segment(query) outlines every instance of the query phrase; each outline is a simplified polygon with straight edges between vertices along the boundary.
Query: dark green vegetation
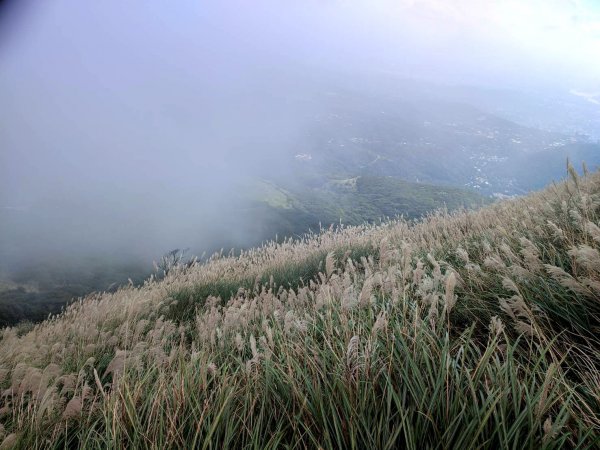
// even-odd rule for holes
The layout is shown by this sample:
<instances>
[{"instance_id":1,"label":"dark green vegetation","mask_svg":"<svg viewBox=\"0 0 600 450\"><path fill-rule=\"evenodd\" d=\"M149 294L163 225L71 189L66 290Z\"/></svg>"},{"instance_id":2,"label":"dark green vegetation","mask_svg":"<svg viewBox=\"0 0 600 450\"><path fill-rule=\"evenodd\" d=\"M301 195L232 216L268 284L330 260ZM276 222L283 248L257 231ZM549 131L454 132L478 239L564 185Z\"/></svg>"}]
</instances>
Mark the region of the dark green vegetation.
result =
<instances>
[{"instance_id":1,"label":"dark green vegetation","mask_svg":"<svg viewBox=\"0 0 600 450\"><path fill-rule=\"evenodd\" d=\"M56 314L63 310L67 304L94 291L101 291L114 292L120 285L129 283L129 279L135 284L139 284L150 275L151 265L138 263L123 264L115 261L96 260L92 261L86 261L77 266L65 262L55 261L49 261L45 264L29 267L6 274L10 281L0 281L0 327L13 325L21 321L39 322L47 318L49 314Z\"/></svg>"},{"instance_id":2,"label":"dark green vegetation","mask_svg":"<svg viewBox=\"0 0 600 450\"><path fill-rule=\"evenodd\" d=\"M28 292L24 286L18 286L20 287L7 289L0 291L0 326L4 327L12 325L24 320L34 322L38 322L47 318L49 314L58 314L69 302L78 297L89 293L88 289L80 290L69 286L61 288L56 288L42 293L36 292Z\"/></svg>"},{"instance_id":3,"label":"dark green vegetation","mask_svg":"<svg viewBox=\"0 0 600 450\"><path fill-rule=\"evenodd\" d=\"M479 207L491 201L471 190L452 187L408 182L396 178L384 176L358 176L353 178L339 179L323 178L319 180L312 180L316 187L307 188L308 182L301 187L293 185L286 189L264 180L259 182L250 193L259 193L261 197L254 196L248 199L253 206L249 208L249 215L254 222L262 227L254 232L263 239L269 239L277 233L280 237L291 236L299 236L310 230L315 232L334 224L357 225L365 223L377 223L389 218L401 216L408 220L421 218L437 209L444 208L450 210Z\"/></svg>"}]
</instances>

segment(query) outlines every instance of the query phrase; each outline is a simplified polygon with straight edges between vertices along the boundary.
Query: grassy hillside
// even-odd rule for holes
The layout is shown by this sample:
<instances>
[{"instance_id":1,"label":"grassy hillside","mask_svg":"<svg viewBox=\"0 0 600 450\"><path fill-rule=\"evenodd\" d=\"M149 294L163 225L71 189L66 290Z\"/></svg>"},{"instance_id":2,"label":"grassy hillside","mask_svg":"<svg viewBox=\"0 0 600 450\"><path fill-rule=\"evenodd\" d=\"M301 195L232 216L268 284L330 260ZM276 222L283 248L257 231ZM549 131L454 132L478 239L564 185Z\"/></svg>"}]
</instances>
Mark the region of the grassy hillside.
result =
<instances>
[{"instance_id":1,"label":"grassy hillside","mask_svg":"<svg viewBox=\"0 0 600 450\"><path fill-rule=\"evenodd\" d=\"M124 287L113 293L91 296L31 330L4 328L0 348L2 448L232 448L596 448L600 443L600 173L579 179L573 171L569 181L521 199L501 202L475 212L437 213L414 225L403 221L353 227L252 249L237 257L214 256L207 263L172 271L162 281L149 280L141 287Z\"/></svg>"},{"instance_id":2,"label":"grassy hillside","mask_svg":"<svg viewBox=\"0 0 600 450\"><path fill-rule=\"evenodd\" d=\"M238 189L243 195L222 221L224 230L237 230L240 236L232 237L233 233L222 231L214 238L210 252L220 248L250 247L275 237L296 236L334 224L358 225L367 222L379 222L386 217L404 216L409 219L418 218L436 209L445 207L452 211L457 208L477 206L485 202L485 198L474 192L457 188L411 183L389 177L357 177L350 179L331 182L325 177L316 188L294 185L288 190L268 180L254 180ZM14 266L0 267L0 327L14 325L21 321L38 322L61 311L66 304L93 291L113 290L130 279L137 285L152 273L151 262L132 258L130 263L125 259L91 256L72 261L59 258L31 262L17 270ZM200 255L206 248L194 248Z\"/></svg>"}]
</instances>

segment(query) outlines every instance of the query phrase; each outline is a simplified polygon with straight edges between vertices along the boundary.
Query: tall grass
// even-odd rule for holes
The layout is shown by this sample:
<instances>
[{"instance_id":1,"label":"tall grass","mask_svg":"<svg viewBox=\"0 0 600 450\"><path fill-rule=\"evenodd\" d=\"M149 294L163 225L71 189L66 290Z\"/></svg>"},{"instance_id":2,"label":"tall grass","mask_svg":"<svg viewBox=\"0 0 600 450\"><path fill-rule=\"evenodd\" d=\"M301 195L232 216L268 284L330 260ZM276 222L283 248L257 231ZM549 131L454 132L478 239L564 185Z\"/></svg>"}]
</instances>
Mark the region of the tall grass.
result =
<instances>
[{"instance_id":1,"label":"tall grass","mask_svg":"<svg viewBox=\"0 0 600 450\"><path fill-rule=\"evenodd\" d=\"M0 344L1 430L4 447L31 448L479 448L595 448L600 446L600 227L600 173L580 178L572 169L569 180L522 199L501 202L475 212L437 213L414 225L399 220L378 226L352 227L281 243L271 243L235 257L213 256L207 263L172 270L161 280L150 279L141 287L124 287L117 292L88 297L24 334L12 328L3 330Z\"/></svg>"}]
</instances>

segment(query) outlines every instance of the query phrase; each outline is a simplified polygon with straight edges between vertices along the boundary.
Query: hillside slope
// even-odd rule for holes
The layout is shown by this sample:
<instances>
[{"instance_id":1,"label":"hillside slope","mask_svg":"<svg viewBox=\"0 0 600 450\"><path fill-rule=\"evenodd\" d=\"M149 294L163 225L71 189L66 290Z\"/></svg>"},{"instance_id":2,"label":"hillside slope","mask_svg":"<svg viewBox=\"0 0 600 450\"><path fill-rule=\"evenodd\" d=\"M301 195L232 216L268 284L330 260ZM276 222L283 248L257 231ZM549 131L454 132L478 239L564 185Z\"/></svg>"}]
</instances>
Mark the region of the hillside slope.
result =
<instances>
[{"instance_id":1,"label":"hillside slope","mask_svg":"<svg viewBox=\"0 0 600 450\"><path fill-rule=\"evenodd\" d=\"M357 225L365 223L374 223L389 218L401 216L407 219L418 219L437 209L446 208L450 211L461 208L471 208L489 203L489 199L472 190L446 186L439 186L422 183L413 183L392 177L372 176L357 176L349 178L325 178L316 183L314 187L309 187L305 184L287 186L287 189L269 181L263 180L257 181L246 189L240 189L245 195L231 220L239 222L240 210L245 210L247 219L244 225L255 228L248 233L258 238L253 241L258 242L271 239L277 234L281 236L300 236L311 230L319 230L321 226L327 228L332 224Z\"/></svg>"},{"instance_id":2,"label":"hillside slope","mask_svg":"<svg viewBox=\"0 0 600 450\"><path fill-rule=\"evenodd\" d=\"M593 448L600 443L600 250L600 173L580 178L571 169L571 180L524 198L497 203L475 212L437 213L414 225L399 220L381 225L352 227L251 250L238 257L213 256L206 264L174 270L160 280L150 279L141 288L125 287L114 293L92 295L32 329L4 328L0 348L2 447L172 448Z\"/></svg>"},{"instance_id":3,"label":"hillside slope","mask_svg":"<svg viewBox=\"0 0 600 450\"><path fill-rule=\"evenodd\" d=\"M390 177L360 176L345 180L320 179L318 184L309 186L300 182L282 186L265 179L252 179L229 188L238 194L229 205L227 201L216 216L208 210L202 224L193 224L197 234L205 242L202 246L185 240L180 246L195 246L191 251L199 255L206 251L210 253L220 248L249 248L277 237L301 236L311 230L319 230L341 222L346 225L379 222L387 217L401 216L408 219L417 219L436 209L445 208L451 211L458 208L470 208L484 204L490 201L473 190L408 182ZM113 290L130 279L139 284L152 273L151 259L123 255L118 258L97 255L92 251L85 257L70 257L54 253L48 258L37 258L20 265L18 255L25 252L19 239L11 239L10 229L19 229L25 234L38 224L39 219L33 212L13 211L13 217L4 217L0 224L0 261L6 261L0 267L0 327L12 326L22 321L39 322L56 313L73 300L94 291ZM203 233L201 227L207 223L216 223L211 231Z\"/></svg>"}]
</instances>

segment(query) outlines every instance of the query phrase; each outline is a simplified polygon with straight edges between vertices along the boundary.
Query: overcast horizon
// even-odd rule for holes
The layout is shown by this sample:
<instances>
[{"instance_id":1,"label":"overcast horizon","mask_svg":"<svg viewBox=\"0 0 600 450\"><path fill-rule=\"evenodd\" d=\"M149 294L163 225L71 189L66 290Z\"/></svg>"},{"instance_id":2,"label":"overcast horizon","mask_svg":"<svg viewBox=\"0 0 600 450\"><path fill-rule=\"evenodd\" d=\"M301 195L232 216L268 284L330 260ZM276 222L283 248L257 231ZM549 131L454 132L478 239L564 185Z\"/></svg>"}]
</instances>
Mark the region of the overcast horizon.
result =
<instances>
[{"instance_id":1,"label":"overcast horizon","mask_svg":"<svg viewBox=\"0 0 600 450\"><path fill-rule=\"evenodd\" d=\"M360 92L419 82L515 91L542 98L567 98L600 108L600 40L600 3L593 1L540 1L410 0L277 2L273 1L177 2L82 2L51 0L42 2L7 3L0 15L0 130L0 204L4 237L0 244L0 257L24 248L25 257L32 252L108 251L127 246L146 256L177 246L204 245L219 232L234 233L219 226L220 213L231 205L243 180L274 171L291 176L290 160L281 156L304 138L317 106L295 98L337 88ZM24 218L21 210L37 212Z\"/></svg>"}]
</instances>

